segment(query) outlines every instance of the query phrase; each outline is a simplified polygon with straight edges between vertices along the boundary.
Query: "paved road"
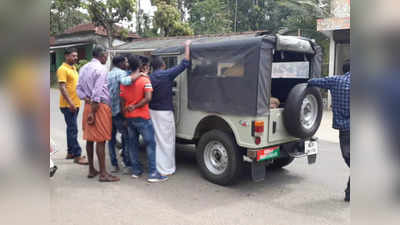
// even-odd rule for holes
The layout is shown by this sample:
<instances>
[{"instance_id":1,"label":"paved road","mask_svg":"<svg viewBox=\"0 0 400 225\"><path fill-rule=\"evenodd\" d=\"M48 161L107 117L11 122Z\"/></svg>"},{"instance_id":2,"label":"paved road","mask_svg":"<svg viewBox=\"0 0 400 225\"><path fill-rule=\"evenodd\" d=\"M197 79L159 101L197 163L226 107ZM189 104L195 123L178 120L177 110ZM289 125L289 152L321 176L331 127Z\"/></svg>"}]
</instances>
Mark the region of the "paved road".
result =
<instances>
[{"instance_id":1,"label":"paved road","mask_svg":"<svg viewBox=\"0 0 400 225\"><path fill-rule=\"evenodd\" d=\"M229 225L252 224L291 225L304 224L308 225L337 224L350 224L350 206L343 202L344 192L343 192L349 171L341 158L338 142L320 140L320 154L316 164L308 166L305 159L298 159L285 169L268 173L264 181L255 183L250 180L249 170L237 185L226 187L222 187L211 183L202 178L196 166L192 146L177 146L177 173L166 182L161 184L148 184L144 178L136 180L129 177L121 175L121 183L100 183L86 178L87 170L86 166L79 166L63 159L66 153L65 127L63 119L58 107L58 92L51 90L51 135L57 144L59 151L56 155L55 161L59 168L55 178L50 181L51 189L51 224L60 225L119 225L144 225L148 224L167 225ZM327 131L323 133L330 132L328 127L324 127Z\"/></svg>"}]
</instances>

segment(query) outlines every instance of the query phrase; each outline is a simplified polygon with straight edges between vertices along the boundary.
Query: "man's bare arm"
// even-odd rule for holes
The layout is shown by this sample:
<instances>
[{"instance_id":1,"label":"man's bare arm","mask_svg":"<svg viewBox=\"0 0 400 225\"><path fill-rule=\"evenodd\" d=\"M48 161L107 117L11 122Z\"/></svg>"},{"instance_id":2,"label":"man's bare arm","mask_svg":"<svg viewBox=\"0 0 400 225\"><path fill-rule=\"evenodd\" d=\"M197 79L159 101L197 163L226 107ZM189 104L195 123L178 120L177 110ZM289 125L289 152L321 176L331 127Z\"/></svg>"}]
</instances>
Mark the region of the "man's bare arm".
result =
<instances>
[{"instance_id":1,"label":"man's bare arm","mask_svg":"<svg viewBox=\"0 0 400 225\"><path fill-rule=\"evenodd\" d=\"M141 76L146 75L142 73L134 73L136 74L132 73L130 76L132 81L132 83L136 81L135 80L139 78Z\"/></svg>"},{"instance_id":2,"label":"man's bare arm","mask_svg":"<svg viewBox=\"0 0 400 225\"><path fill-rule=\"evenodd\" d=\"M91 105L92 113L94 114L98 111L99 105L100 104L96 102L92 102Z\"/></svg>"},{"instance_id":3,"label":"man's bare arm","mask_svg":"<svg viewBox=\"0 0 400 225\"><path fill-rule=\"evenodd\" d=\"M70 110L75 111L76 109L76 108L68 94L66 89L66 85L65 82L59 82L59 88L62 95L69 105Z\"/></svg>"},{"instance_id":4,"label":"man's bare arm","mask_svg":"<svg viewBox=\"0 0 400 225\"><path fill-rule=\"evenodd\" d=\"M121 96L120 98L120 109L123 114L126 110L125 109L125 101Z\"/></svg>"},{"instance_id":5,"label":"man's bare arm","mask_svg":"<svg viewBox=\"0 0 400 225\"><path fill-rule=\"evenodd\" d=\"M89 114L87 119L87 123L90 125L94 125L96 120L95 117L96 119L96 112L97 112L99 107L99 103L95 102L91 102L91 112Z\"/></svg>"},{"instance_id":6,"label":"man's bare arm","mask_svg":"<svg viewBox=\"0 0 400 225\"><path fill-rule=\"evenodd\" d=\"M190 45L192 41L191 40L187 40L185 43L185 54L184 58L189 61L190 61Z\"/></svg>"}]
</instances>

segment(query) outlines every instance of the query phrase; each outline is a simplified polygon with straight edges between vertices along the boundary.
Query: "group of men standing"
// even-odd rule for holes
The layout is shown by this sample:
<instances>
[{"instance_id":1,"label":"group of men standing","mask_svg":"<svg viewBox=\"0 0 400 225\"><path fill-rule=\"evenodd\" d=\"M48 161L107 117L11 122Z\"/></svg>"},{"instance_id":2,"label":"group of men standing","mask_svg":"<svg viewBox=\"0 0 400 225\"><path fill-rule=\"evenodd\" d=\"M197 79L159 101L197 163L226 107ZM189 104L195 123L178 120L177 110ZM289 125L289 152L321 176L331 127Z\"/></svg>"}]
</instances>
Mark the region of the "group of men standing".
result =
<instances>
[{"instance_id":1,"label":"group of men standing","mask_svg":"<svg viewBox=\"0 0 400 225\"><path fill-rule=\"evenodd\" d=\"M74 49L66 49L65 54L65 61L57 72L60 89L60 108L64 116L67 127L67 142L68 150L67 159L73 159L76 164L89 165L88 179L98 176L100 182L112 182L119 181L119 178L108 173L106 169L106 162L105 145L108 140L111 163L114 172L120 171L115 151L117 131L121 133L123 154L123 162L133 178L139 178L144 172L138 156L139 146L139 136L140 134L146 147L148 162L148 182L158 182L167 180L169 175L175 174L175 125L172 98L173 80L189 66L191 40L185 43L185 57L179 65L166 70L166 65L161 57L154 57L151 62L152 72L151 74L149 61L146 57L129 54L115 56L112 60L113 68L109 73L105 65L109 55L103 47L96 47L93 51L93 59L79 70L79 75L74 65L78 59L78 52ZM77 121L81 100L85 102L82 123L83 137L86 142L87 159L81 155L81 148L77 139L78 130ZM94 168L94 153L95 143L99 167L99 171Z\"/></svg>"}]
</instances>

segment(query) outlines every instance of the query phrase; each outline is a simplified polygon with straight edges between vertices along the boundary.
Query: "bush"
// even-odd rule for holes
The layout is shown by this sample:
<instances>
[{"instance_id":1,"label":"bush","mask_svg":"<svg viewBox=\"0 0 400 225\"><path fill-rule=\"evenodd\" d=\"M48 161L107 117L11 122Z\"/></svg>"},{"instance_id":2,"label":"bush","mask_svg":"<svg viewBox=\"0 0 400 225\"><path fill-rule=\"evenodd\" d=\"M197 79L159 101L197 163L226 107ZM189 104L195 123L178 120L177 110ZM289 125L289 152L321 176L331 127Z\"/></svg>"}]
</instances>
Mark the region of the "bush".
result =
<instances>
[{"instance_id":1,"label":"bush","mask_svg":"<svg viewBox=\"0 0 400 225\"><path fill-rule=\"evenodd\" d=\"M57 86L58 85L56 72L50 72L50 84L52 88L56 88Z\"/></svg>"},{"instance_id":2,"label":"bush","mask_svg":"<svg viewBox=\"0 0 400 225\"><path fill-rule=\"evenodd\" d=\"M84 59L80 60L79 60L78 64L75 65L79 73L80 68L89 62L88 60Z\"/></svg>"}]
</instances>

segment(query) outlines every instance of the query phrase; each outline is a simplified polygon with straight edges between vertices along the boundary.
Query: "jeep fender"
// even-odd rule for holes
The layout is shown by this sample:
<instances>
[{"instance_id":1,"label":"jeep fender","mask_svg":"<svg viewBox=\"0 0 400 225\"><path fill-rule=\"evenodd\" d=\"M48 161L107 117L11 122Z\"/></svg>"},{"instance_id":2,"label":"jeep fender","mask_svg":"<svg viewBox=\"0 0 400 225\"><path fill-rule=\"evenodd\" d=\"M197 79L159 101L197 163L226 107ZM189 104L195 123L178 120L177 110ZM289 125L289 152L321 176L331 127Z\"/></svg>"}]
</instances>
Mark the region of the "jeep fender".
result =
<instances>
[{"instance_id":1,"label":"jeep fender","mask_svg":"<svg viewBox=\"0 0 400 225\"><path fill-rule=\"evenodd\" d=\"M229 134L233 134L235 138L236 143L239 137L238 132L235 128L234 123L233 121L225 119L224 118L217 115L210 115L206 117L205 117L200 121L196 127L195 131L194 138L197 142L203 134L211 130L215 129L223 131Z\"/></svg>"}]
</instances>

